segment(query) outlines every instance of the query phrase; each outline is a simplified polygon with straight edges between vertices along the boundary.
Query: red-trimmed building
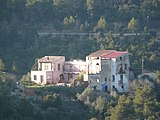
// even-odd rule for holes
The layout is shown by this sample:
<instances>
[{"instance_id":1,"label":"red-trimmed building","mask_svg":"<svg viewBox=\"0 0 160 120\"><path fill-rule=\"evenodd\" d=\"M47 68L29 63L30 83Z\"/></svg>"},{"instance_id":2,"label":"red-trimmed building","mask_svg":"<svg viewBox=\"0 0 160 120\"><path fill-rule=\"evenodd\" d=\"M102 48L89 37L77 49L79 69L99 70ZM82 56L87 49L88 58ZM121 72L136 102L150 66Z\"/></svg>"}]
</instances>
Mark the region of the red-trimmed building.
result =
<instances>
[{"instance_id":1,"label":"red-trimmed building","mask_svg":"<svg viewBox=\"0 0 160 120\"><path fill-rule=\"evenodd\" d=\"M112 50L99 50L87 56L86 59L87 68L88 68L84 77L84 81L88 81L89 87L91 87L97 90L111 91L116 90L119 92L127 92L128 90L129 72L130 63L129 62L129 57L128 52L123 52Z\"/></svg>"}]
</instances>

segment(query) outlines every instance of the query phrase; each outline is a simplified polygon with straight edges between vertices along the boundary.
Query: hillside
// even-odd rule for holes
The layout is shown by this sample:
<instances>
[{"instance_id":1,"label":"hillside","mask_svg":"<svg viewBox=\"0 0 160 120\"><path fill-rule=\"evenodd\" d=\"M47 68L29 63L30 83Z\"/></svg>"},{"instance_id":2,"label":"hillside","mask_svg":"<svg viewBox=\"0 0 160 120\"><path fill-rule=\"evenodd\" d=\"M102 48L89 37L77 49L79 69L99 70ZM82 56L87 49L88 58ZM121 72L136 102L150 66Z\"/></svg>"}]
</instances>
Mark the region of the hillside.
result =
<instances>
[{"instance_id":1,"label":"hillside","mask_svg":"<svg viewBox=\"0 0 160 120\"><path fill-rule=\"evenodd\" d=\"M160 58L159 49L160 42L158 35L160 28L159 20L160 18L160 1L156 0L144 0L140 1L126 0L103 0L99 1L93 0L12 0L1 0L0 9L0 57L5 64L5 70L17 74L25 74L31 69L36 59L45 55L65 55L67 59L85 59L85 56L99 49L107 49L126 50L130 52L131 67L136 68L141 68L141 59L144 58L144 67L149 70L153 71L160 68ZM49 33L52 32L67 33L65 32L73 33L71 32L80 33L99 33L92 36L88 35L52 35L42 36L38 34L40 31ZM124 36L123 33L135 33L138 35ZM113 36L114 33L121 34L117 36Z\"/></svg>"}]
</instances>

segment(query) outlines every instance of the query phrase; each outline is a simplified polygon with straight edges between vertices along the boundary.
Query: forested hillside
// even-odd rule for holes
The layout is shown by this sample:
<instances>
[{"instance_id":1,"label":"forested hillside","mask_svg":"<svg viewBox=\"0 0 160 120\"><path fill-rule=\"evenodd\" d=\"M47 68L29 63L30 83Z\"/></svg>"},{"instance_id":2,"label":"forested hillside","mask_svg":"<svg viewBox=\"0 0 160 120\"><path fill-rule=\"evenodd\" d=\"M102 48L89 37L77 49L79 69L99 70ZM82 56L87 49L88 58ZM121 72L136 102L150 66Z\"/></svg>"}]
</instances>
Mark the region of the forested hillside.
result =
<instances>
[{"instance_id":1,"label":"forested hillside","mask_svg":"<svg viewBox=\"0 0 160 120\"><path fill-rule=\"evenodd\" d=\"M85 0L0 0L0 59L2 59L5 64L5 70L17 74L24 74L29 71L32 67L36 58L46 55L65 55L67 59L85 59L85 56L99 49L106 49L127 50L130 54L131 66L135 68L140 68L142 57L144 60L144 67L149 70L157 70L160 66L160 42L158 34L160 27L160 1L158 0ZM54 32L61 32L91 33L93 32L98 34L96 35L73 35L51 35L43 36L38 33L45 32L49 33ZM124 33L134 33L138 35L125 36ZM121 34L117 36L113 36L113 33Z\"/></svg>"}]
</instances>

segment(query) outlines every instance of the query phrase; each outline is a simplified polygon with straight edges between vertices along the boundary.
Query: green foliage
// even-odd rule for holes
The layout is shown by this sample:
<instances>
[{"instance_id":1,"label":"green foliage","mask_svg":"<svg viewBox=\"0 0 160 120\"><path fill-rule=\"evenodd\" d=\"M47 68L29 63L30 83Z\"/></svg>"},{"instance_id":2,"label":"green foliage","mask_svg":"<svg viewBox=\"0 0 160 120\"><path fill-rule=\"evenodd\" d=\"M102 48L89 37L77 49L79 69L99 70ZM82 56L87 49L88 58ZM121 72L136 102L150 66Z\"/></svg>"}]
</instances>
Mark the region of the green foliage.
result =
<instances>
[{"instance_id":1,"label":"green foliage","mask_svg":"<svg viewBox=\"0 0 160 120\"><path fill-rule=\"evenodd\" d=\"M62 0L53 0L53 5L58 6L61 4Z\"/></svg>"},{"instance_id":2,"label":"green foliage","mask_svg":"<svg viewBox=\"0 0 160 120\"><path fill-rule=\"evenodd\" d=\"M29 6L34 4L40 0L26 0L26 6Z\"/></svg>"},{"instance_id":3,"label":"green foliage","mask_svg":"<svg viewBox=\"0 0 160 120\"><path fill-rule=\"evenodd\" d=\"M94 1L95 0L86 0L87 10L92 10L93 9Z\"/></svg>"},{"instance_id":4,"label":"green foliage","mask_svg":"<svg viewBox=\"0 0 160 120\"><path fill-rule=\"evenodd\" d=\"M160 108L158 101L157 101L153 92L152 88L148 87L149 86L145 86L142 88L138 88L136 91L135 96L133 102L134 102L135 110L137 117L141 119L142 118L147 118L151 116L156 117L157 115L158 110L160 109L159 106Z\"/></svg>"},{"instance_id":5,"label":"green foliage","mask_svg":"<svg viewBox=\"0 0 160 120\"><path fill-rule=\"evenodd\" d=\"M156 79L156 83L160 85L160 71L156 71L156 77L157 75Z\"/></svg>"},{"instance_id":6,"label":"green foliage","mask_svg":"<svg viewBox=\"0 0 160 120\"><path fill-rule=\"evenodd\" d=\"M78 99L82 101L84 101L84 103L88 104L92 104L90 103L93 102L93 97L96 97L92 94L94 94L94 92L92 88L87 87L83 92L82 94L77 94Z\"/></svg>"},{"instance_id":7,"label":"green foliage","mask_svg":"<svg viewBox=\"0 0 160 120\"><path fill-rule=\"evenodd\" d=\"M133 32L134 32L138 29L138 25L137 20L136 21L133 17L129 22L128 25L128 29L132 31Z\"/></svg>"},{"instance_id":8,"label":"green foliage","mask_svg":"<svg viewBox=\"0 0 160 120\"><path fill-rule=\"evenodd\" d=\"M148 63L145 67L156 71L159 67L159 57L157 53L159 51L158 47L159 43L157 40L159 38L154 38L150 39L151 37L147 34L151 29L155 31L159 29L159 5L159 1L150 1L146 0L142 1L125 1L127 2L119 1L115 1L107 0L109 1L81 0L78 1L74 0L51 0L47 1L43 0L7 0L9 1L2 0L0 7L0 58L2 58L5 63L5 69L10 72L18 74L25 74L30 70L34 63L34 60L41 57L45 55L63 55L67 56L67 59L81 58L85 59L85 56L94 51L101 49L105 49L128 50L131 54L131 66L138 67L140 64L139 60L143 53L146 59L147 59L146 63ZM139 33L144 32L144 36L135 36L131 37L125 36L118 36L107 40L103 42L99 42L100 37L106 38L102 35L107 32L108 29L111 33L115 33L123 31L127 27L132 31L137 31L137 23ZM49 33L53 31L58 32L76 32L90 32L94 30L102 34L95 36L70 36L64 37L63 35L51 37L53 35L47 36L43 36L37 33L40 31L45 31ZM130 20L130 21L127 26L127 21ZM147 26L147 30L143 31Z\"/></svg>"},{"instance_id":9,"label":"green foliage","mask_svg":"<svg viewBox=\"0 0 160 120\"><path fill-rule=\"evenodd\" d=\"M97 24L94 29L94 31L102 31L106 29L107 23L104 17L100 17L100 18L97 23Z\"/></svg>"},{"instance_id":10,"label":"green foliage","mask_svg":"<svg viewBox=\"0 0 160 120\"><path fill-rule=\"evenodd\" d=\"M99 1L93 0L16 0L1 0L0 9L0 71L4 70L18 74L25 74L29 72L32 66L35 71L36 63L34 65L34 60L45 55L65 55L67 60L76 58L85 59L85 56L96 50L105 49L128 50L130 54L130 59L131 67L141 68L141 58L144 57L144 68L152 71L160 69L160 61L159 48L160 44L159 39L157 36L148 35L148 32L152 30L158 32L160 27L159 21L160 17L160 0L150 0L136 1L130 0L126 1L122 0L117 1L109 0L103 0ZM87 88L83 93L83 88L52 87L44 87L40 88L34 87L37 93L36 100L31 97L21 98L21 96L10 96L12 89L12 81L16 79L15 75L0 72L0 119L5 120L11 120L15 119L20 120L28 120L63 119L70 120L75 119L86 120L94 117L98 119L106 119L110 118L115 119L159 119L156 117L160 114L159 105L160 96L159 89L160 87L159 72L157 72L157 78L155 82L138 82L129 94L130 95L122 96L117 100L109 95L94 91ZM84 36L76 36L60 35L54 36L49 33L53 32L85 32L89 33L95 30L103 34L93 36L88 35ZM126 33L125 28L127 28L133 32L139 32L134 36L126 36L122 33ZM28 74L22 77L23 80L28 81L30 75ZM44 36L38 31L45 31L51 35ZM120 33L120 36L115 36L111 33ZM29 86L34 83L26 82ZM138 35L138 33L143 33L143 35ZM107 30L111 31L108 34ZM102 33L107 33L106 35Z\"/></svg>"},{"instance_id":11,"label":"green foliage","mask_svg":"<svg viewBox=\"0 0 160 120\"><path fill-rule=\"evenodd\" d=\"M54 108L59 107L59 109L62 105L62 102L60 96L58 94L55 94L51 95L46 95L43 100L43 105L44 109L46 109L50 107Z\"/></svg>"},{"instance_id":12,"label":"green foliage","mask_svg":"<svg viewBox=\"0 0 160 120\"><path fill-rule=\"evenodd\" d=\"M70 27L74 26L76 21L74 17L72 16L68 17L65 17L64 20L64 25L68 27L70 26Z\"/></svg>"},{"instance_id":13,"label":"green foliage","mask_svg":"<svg viewBox=\"0 0 160 120\"><path fill-rule=\"evenodd\" d=\"M105 112L110 110L108 110L109 106L109 104L113 99L114 101L113 96L112 98L110 94L107 94L103 92L97 91L92 90L94 89L87 87L89 88L86 88L80 95L79 93L76 95L78 99L79 100L81 101L88 106L89 106L90 110L90 116L91 116L90 118L94 117L104 119L105 113Z\"/></svg>"},{"instance_id":14,"label":"green foliage","mask_svg":"<svg viewBox=\"0 0 160 120\"><path fill-rule=\"evenodd\" d=\"M156 71L156 75L155 88L155 93L157 94L157 98L159 102L160 100L160 92L159 94L160 86L160 71Z\"/></svg>"},{"instance_id":15,"label":"green foliage","mask_svg":"<svg viewBox=\"0 0 160 120\"><path fill-rule=\"evenodd\" d=\"M100 113L104 112L104 110L106 106L106 102L104 97L100 96L96 98L95 105L95 109L99 111Z\"/></svg>"},{"instance_id":16,"label":"green foliage","mask_svg":"<svg viewBox=\"0 0 160 120\"><path fill-rule=\"evenodd\" d=\"M118 100L118 104L113 108L112 109L111 115L110 118L111 120L115 120L128 119L134 119L134 109L133 104L131 98L124 95L120 96Z\"/></svg>"},{"instance_id":17,"label":"green foliage","mask_svg":"<svg viewBox=\"0 0 160 120\"><path fill-rule=\"evenodd\" d=\"M97 120L97 118L92 118L89 120Z\"/></svg>"},{"instance_id":18,"label":"green foliage","mask_svg":"<svg viewBox=\"0 0 160 120\"><path fill-rule=\"evenodd\" d=\"M11 91L10 90L10 86L12 86L8 84L4 81L1 81L0 79L0 96L2 96L9 95Z\"/></svg>"},{"instance_id":19,"label":"green foliage","mask_svg":"<svg viewBox=\"0 0 160 120\"><path fill-rule=\"evenodd\" d=\"M27 81L31 81L31 73L29 71L27 74L22 76L21 80L22 82Z\"/></svg>"},{"instance_id":20,"label":"green foliage","mask_svg":"<svg viewBox=\"0 0 160 120\"><path fill-rule=\"evenodd\" d=\"M0 71L4 70L5 66L2 60L0 58Z\"/></svg>"}]
</instances>

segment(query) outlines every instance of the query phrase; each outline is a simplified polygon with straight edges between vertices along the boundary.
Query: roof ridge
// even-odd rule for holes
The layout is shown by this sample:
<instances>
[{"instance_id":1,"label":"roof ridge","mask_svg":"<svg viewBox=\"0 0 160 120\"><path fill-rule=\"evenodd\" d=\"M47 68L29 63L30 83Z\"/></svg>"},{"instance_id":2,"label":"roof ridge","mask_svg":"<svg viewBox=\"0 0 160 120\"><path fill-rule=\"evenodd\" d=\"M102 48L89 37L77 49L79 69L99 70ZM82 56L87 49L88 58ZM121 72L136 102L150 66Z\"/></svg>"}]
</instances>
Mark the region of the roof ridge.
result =
<instances>
[{"instance_id":1,"label":"roof ridge","mask_svg":"<svg viewBox=\"0 0 160 120\"><path fill-rule=\"evenodd\" d=\"M115 50L106 50L107 52L101 55L102 57L106 55L112 54L113 53L117 51ZM109 51L110 51L110 52L109 53Z\"/></svg>"},{"instance_id":2,"label":"roof ridge","mask_svg":"<svg viewBox=\"0 0 160 120\"><path fill-rule=\"evenodd\" d=\"M95 52L94 52L87 56L90 57L100 57L106 54L107 55L109 53L115 52L117 50L99 50Z\"/></svg>"}]
</instances>

